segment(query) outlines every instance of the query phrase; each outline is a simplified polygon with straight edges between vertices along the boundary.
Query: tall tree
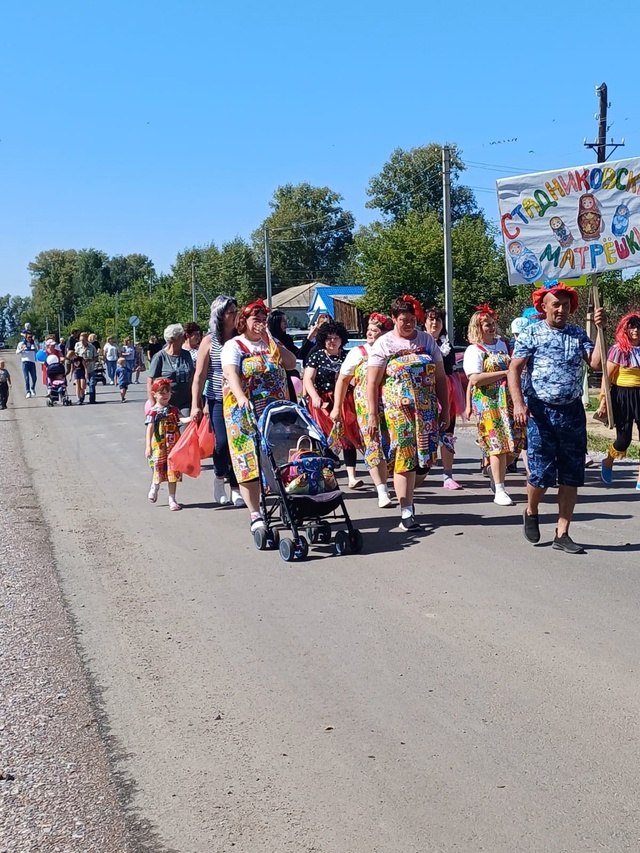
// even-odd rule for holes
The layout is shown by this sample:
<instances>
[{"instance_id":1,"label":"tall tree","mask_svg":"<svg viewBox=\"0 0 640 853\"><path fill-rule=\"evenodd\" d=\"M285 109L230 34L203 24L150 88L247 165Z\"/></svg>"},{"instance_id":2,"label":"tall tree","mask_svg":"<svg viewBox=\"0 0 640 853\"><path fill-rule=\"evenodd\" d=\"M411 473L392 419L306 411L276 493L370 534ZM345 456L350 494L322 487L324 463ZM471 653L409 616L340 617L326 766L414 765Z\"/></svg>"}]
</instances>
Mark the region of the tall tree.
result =
<instances>
[{"instance_id":1,"label":"tall tree","mask_svg":"<svg viewBox=\"0 0 640 853\"><path fill-rule=\"evenodd\" d=\"M439 221L443 222L442 185L442 145L431 143L427 145L407 150L396 148L379 174L371 178L366 191L370 199L365 205L369 208L378 208L386 218L403 221L410 212L422 213L435 212ZM451 212L453 224L464 216L478 215L478 208L472 189L459 184L459 178L465 167L456 144L447 144L451 149Z\"/></svg>"},{"instance_id":2,"label":"tall tree","mask_svg":"<svg viewBox=\"0 0 640 853\"><path fill-rule=\"evenodd\" d=\"M74 274L73 287L76 306L79 310L100 293L109 290L109 278L108 257L106 253L95 249L83 249L77 253L74 263Z\"/></svg>"},{"instance_id":3,"label":"tall tree","mask_svg":"<svg viewBox=\"0 0 640 853\"><path fill-rule=\"evenodd\" d=\"M33 309L45 322L48 318L56 326L59 316L63 324L74 316L76 301L76 264L77 252L73 250L50 249L39 253L34 262L27 265L32 277Z\"/></svg>"},{"instance_id":4,"label":"tall tree","mask_svg":"<svg viewBox=\"0 0 640 853\"><path fill-rule=\"evenodd\" d=\"M329 284L336 281L347 258L349 247L353 241L354 216L341 206L342 197L327 187L315 187L306 182L297 185L289 184L278 187L269 203L272 212L263 223L252 235L253 247L260 264L264 264L264 228L268 226L270 233L272 282L276 290L294 285L319 280Z\"/></svg>"},{"instance_id":5,"label":"tall tree","mask_svg":"<svg viewBox=\"0 0 640 853\"><path fill-rule=\"evenodd\" d=\"M125 256L119 255L111 257L108 262L108 272L106 280L106 289L111 293L121 292L127 289L136 281L142 281L148 284L156 277L153 262L145 254L133 253Z\"/></svg>"}]
</instances>

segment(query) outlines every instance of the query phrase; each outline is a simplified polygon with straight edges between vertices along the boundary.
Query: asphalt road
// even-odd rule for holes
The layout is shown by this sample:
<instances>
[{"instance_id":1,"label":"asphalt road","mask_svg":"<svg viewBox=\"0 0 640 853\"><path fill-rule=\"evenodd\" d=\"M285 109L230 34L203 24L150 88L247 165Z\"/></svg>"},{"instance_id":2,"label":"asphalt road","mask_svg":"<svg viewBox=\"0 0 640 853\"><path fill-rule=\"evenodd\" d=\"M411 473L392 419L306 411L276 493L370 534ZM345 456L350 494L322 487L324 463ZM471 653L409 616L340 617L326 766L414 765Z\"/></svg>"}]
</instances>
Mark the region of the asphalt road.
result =
<instances>
[{"instance_id":1,"label":"asphalt road","mask_svg":"<svg viewBox=\"0 0 640 853\"><path fill-rule=\"evenodd\" d=\"M131 401L121 405L113 388L100 389L96 406L47 409L41 396L29 401L14 392L12 411L1 413L17 423L34 489L49 526L58 571L98 701L108 721L113 763L126 785L130 812L147 828L137 839L145 850L186 853L290 851L294 853L570 853L639 850L638 777L640 609L638 500L631 463L620 467L615 487L606 490L591 470L571 530L589 552L576 558L552 550L554 506L546 507L541 545L534 548L521 536L524 478L512 476L509 488L518 505L504 510L492 504L486 481L479 478L471 433L460 437L457 475L466 490L445 493L436 474L420 492L418 511L425 529L414 537L397 530L397 512L378 510L372 490L348 495L348 507L364 536L364 553L338 558L316 550L305 563L285 564L275 552L256 552L248 533L246 510L213 507L211 470L179 486L184 512L169 512L164 490L157 505L148 504L141 386L131 386Z\"/></svg>"}]
</instances>

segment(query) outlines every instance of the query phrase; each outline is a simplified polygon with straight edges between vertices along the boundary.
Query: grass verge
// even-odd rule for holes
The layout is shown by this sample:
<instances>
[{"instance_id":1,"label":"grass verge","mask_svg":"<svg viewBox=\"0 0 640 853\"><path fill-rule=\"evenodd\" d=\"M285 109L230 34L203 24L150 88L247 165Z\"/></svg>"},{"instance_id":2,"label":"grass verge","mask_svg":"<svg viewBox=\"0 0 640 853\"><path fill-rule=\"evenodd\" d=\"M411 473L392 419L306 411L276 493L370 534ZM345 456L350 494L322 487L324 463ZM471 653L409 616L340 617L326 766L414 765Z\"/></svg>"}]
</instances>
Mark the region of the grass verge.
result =
<instances>
[{"instance_id":1,"label":"grass verge","mask_svg":"<svg viewBox=\"0 0 640 853\"><path fill-rule=\"evenodd\" d=\"M606 453L613 439L613 434L611 439L599 434L591 432L588 432L588 450ZM640 448L636 445L631 444L627 452L627 458L634 460L640 459Z\"/></svg>"}]
</instances>

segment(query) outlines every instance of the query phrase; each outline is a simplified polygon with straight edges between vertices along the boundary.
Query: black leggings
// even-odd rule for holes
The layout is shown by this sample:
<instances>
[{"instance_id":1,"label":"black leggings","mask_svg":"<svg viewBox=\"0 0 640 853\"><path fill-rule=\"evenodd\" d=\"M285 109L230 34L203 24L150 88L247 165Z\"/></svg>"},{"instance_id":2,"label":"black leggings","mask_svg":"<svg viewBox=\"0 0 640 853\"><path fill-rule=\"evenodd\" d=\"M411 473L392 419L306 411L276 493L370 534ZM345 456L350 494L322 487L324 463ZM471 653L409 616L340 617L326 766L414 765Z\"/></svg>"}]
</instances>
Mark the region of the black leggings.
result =
<instances>
[{"instance_id":1,"label":"black leggings","mask_svg":"<svg viewBox=\"0 0 640 853\"><path fill-rule=\"evenodd\" d=\"M616 438L613 443L613 447L617 452L625 453L628 449L632 441L633 433L634 421L630 420L620 425L616 424ZM640 423L634 424L637 426L640 434Z\"/></svg>"},{"instance_id":2,"label":"black leggings","mask_svg":"<svg viewBox=\"0 0 640 853\"><path fill-rule=\"evenodd\" d=\"M215 446L213 456L213 463L216 476L221 477L228 477L231 488L237 488L238 484L231 462L225 421L223 413L223 402L220 400L213 400L209 398L207 400L210 421L215 438Z\"/></svg>"},{"instance_id":3,"label":"black leggings","mask_svg":"<svg viewBox=\"0 0 640 853\"><path fill-rule=\"evenodd\" d=\"M355 467L357 460L357 453L354 447L343 448L343 454L345 466L350 467Z\"/></svg>"}]
</instances>

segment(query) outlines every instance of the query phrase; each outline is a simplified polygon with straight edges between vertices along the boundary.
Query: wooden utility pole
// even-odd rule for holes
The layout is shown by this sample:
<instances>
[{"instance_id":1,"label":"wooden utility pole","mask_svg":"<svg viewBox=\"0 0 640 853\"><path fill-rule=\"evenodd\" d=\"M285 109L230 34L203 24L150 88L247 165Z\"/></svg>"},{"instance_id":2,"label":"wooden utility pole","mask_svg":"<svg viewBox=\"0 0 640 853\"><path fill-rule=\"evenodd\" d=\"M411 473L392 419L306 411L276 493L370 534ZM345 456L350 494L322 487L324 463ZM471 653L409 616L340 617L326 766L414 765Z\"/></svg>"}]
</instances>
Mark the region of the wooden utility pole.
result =
<instances>
[{"instance_id":1,"label":"wooden utility pole","mask_svg":"<svg viewBox=\"0 0 640 853\"><path fill-rule=\"evenodd\" d=\"M443 205L444 264L444 288L446 323L447 332L452 343L455 337L454 328L453 289L452 252L451 237L451 215L450 192L450 149L445 146L442 150Z\"/></svg>"}]
</instances>

